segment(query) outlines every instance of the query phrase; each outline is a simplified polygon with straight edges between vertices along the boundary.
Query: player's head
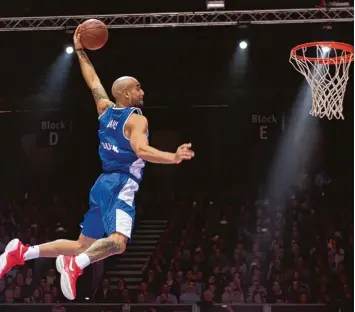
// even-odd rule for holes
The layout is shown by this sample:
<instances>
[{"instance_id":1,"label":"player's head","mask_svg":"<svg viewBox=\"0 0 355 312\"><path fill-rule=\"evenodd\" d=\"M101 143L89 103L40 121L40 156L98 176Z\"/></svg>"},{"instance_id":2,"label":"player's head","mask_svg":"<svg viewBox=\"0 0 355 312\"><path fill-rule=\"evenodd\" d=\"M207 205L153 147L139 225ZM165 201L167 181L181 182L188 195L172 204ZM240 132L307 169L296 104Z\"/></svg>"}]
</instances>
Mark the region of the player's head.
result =
<instances>
[{"instance_id":1,"label":"player's head","mask_svg":"<svg viewBox=\"0 0 355 312\"><path fill-rule=\"evenodd\" d=\"M135 78L127 76L118 78L113 84L112 89L112 94L116 101L116 102L123 106L128 107L136 107L143 106L144 102L143 103L144 92L141 88L140 83Z\"/></svg>"}]
</instances>

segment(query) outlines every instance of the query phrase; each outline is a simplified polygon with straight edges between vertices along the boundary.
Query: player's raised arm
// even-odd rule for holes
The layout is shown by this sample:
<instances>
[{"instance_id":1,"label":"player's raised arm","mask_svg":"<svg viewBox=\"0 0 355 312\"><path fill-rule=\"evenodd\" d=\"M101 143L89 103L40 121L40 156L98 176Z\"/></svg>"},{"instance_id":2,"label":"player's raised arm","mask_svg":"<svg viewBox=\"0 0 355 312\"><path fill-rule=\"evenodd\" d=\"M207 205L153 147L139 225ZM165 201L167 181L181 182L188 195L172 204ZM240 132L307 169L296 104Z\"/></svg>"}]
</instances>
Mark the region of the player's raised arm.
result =
<instances>
[{"instance_id":1,"label":"player's raised arm","mask_svg":"<svg viewBox=\"0 0 355 312\"><path fill-rule=\"evenodd\" d=\"M149 162L155 163L166 164L178 164L184 160L189 160L194 157L194 152L190 149L192 144L186 144L182 145L177 149L176 153L164 152L154 148L149 145L147 137L148 125L147 119L143 116L135 114L132 114L128 120L125 127L126 135L129 137L131 146L134 151L138 157L143 159Z\"/></svg>"},{"instance_id":2,"label":"player's raised arm","mask_svg":"<svg viewBox=\"0 0 355 312\"><path fill-rule=\"evenodd\" d=\"M108 107L113 105L100 81L100 80L93 66L84 50L83 46L80 41L80 27L79 25L75 32L74 37L74 43L76 52L78 56L79 61L82 73L83 76L88 86L91 90L95 100L97 108L98 114L101 115Z\"/></svg>"}]
</instances>

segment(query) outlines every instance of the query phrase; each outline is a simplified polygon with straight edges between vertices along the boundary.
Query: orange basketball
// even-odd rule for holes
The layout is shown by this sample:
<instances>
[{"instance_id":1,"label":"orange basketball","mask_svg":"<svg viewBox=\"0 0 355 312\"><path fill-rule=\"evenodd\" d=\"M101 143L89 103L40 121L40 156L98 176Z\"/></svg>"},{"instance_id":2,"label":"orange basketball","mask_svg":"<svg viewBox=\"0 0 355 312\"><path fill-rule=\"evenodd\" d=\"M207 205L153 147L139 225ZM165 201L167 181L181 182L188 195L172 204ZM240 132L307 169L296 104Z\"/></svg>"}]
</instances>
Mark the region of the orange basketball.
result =
<instances>
[{"instance_id":1,"label":"orange basketball","mask_svg":"<svg viewBox=\"0 0 355 312\"><path fill-rule=\"evenodd\" d=\"M108 29L106 25L102 21L95 19L90 19L81 24L80 29L80 40L83 45L86 49L92 50L96 50L102 48L106 43L108 39Z\"/></svg>"}]
</instances>

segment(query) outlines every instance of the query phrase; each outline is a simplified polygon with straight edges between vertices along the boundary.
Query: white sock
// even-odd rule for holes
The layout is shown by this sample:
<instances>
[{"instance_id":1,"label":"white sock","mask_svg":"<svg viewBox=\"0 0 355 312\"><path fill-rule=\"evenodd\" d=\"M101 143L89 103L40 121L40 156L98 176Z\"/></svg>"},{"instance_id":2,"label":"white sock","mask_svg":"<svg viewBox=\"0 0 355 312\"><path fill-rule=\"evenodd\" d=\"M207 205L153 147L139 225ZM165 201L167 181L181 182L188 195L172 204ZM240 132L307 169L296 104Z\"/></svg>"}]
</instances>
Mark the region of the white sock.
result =
<instances>
[{"instance_id":1,"label":"white sock","mask_svg":"<svg viewBox=\"0 0 355 312\"><path fill-rule=\"evenodd\" d=\"M37 245L35 246L30 246L26 252L25 251L24 257L25 261L27 261L33 259L39 258L40 251L39 250L39 246Z\"/></svg>"},{"instance_id":2,"label":"white sock","mask_svg":"<svg viewBox=\"0 0 355 312\"><path fill-rule=\"evenodd\" d=\"M84 253L83 253L79 254L79 255L75 257L75 261L79 268L82 270L86 267L90 265L90 260L88 256Z\"/></svg>"}]
</instances>

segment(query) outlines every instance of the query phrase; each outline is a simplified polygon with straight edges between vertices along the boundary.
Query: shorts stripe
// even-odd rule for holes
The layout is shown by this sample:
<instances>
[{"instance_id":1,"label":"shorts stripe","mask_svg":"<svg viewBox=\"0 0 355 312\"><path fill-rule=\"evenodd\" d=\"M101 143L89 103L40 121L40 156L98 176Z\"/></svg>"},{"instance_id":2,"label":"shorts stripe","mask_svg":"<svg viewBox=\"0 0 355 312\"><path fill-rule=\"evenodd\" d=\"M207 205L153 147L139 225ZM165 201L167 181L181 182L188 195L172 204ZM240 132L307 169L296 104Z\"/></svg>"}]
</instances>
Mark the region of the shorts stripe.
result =
<instances>
[{"instance_id":1,"label":"shorts stripe","mask_svg":"<svg viewBox=\"0 0 355 312\"><path fill-rule=\"evenodd\" d=\"M135 181L130 178L129 178L124 186L120 191L117 198L125 202L128 206L133 207L133 203L135 195L135 194L138 190L139 186Z\"/></svg>"},{"instance_id":2,"label":"shorts stripe","mask_svg":"<svg viewBox=\"0 0 355 312\"><path fill-rule=\"evenodd\" d=\"M120 233L124 235L128 238L131 238L131 234L133 225L133 221L131 216L122 210L118 209L116 209L116 232Z\"/></svg>"}]
</instances>

